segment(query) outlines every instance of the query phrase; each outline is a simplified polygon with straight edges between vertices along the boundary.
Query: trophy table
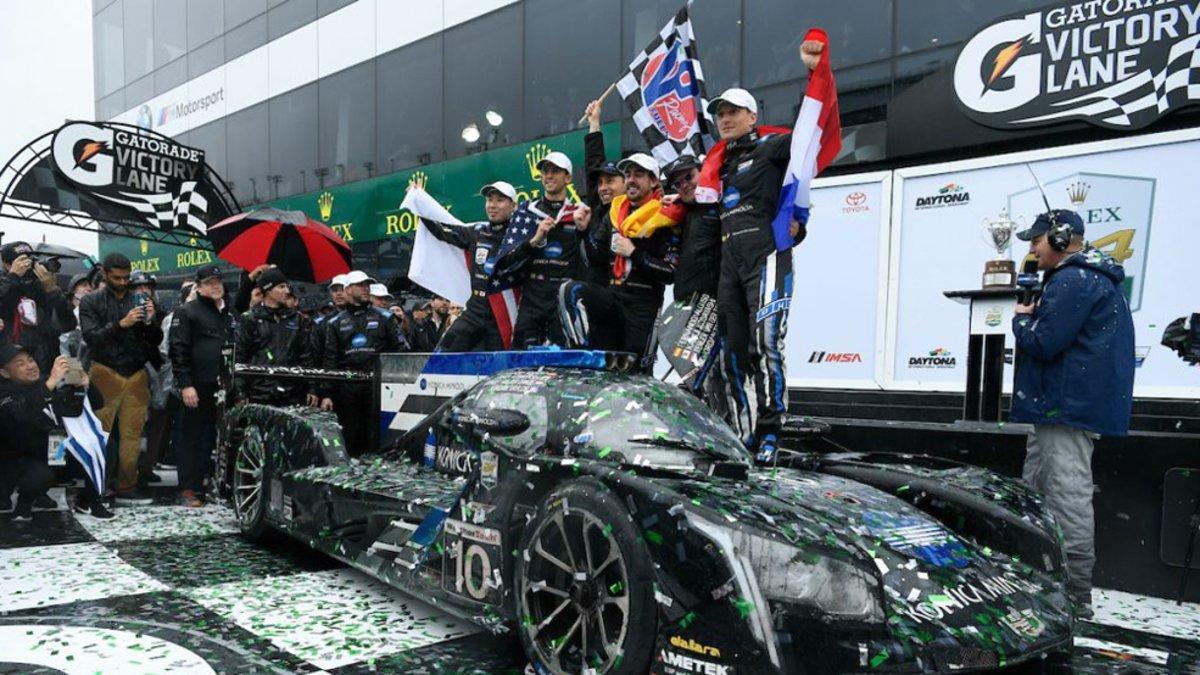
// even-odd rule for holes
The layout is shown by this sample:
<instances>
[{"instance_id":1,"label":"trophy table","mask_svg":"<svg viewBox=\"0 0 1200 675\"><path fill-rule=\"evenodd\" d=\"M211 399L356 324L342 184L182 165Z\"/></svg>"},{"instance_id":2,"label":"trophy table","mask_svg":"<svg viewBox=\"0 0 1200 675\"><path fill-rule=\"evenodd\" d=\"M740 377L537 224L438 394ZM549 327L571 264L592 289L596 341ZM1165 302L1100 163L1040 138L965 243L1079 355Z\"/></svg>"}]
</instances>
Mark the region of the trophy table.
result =
<instances>
[{"instance_id":1,"label":"trophy table","mask_svg":"<svg viewBox=\"0 0 1200 675\"><path fill-rule=\"evenodd\" d=\"M1006 358L1006 345L1016 302L1020 292L1016 285L1015 265L1008 254L1014 232L1018 226L1003 210L997 219L984 219L983 232L990 247L996 251L996 258L985 262L981 289L945 291L944 296L969 306L969 335L967 359L967 379L964 399L963 420L977 422L995 422L1000 420L1004 369Z\"/></svg>"}]
</instances>

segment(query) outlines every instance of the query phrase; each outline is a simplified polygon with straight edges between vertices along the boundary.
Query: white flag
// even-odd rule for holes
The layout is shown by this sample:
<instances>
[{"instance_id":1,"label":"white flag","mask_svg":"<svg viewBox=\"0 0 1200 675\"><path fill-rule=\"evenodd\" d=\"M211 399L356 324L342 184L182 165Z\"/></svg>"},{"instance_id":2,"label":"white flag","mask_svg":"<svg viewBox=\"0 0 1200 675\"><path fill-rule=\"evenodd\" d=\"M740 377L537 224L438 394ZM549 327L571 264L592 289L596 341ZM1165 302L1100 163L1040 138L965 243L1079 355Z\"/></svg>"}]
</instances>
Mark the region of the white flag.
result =
<instances>
[{"instance_id":1,"label":"white flag","mask_svg":"<svg viewBox=\"0 0 1200 675\"><path fill-rule=\"evenodd\" d=\"M417 227L408 278L427 289L457 304L465 305L471 294L471 281L466 258L467 252L437 239L423 226ZM402 209L408 210L419 218L425 218L449 225L463 225L462 221L455 217L422 188L414 187L409 189L401 205Z\"/></svg>"}]
</instances>

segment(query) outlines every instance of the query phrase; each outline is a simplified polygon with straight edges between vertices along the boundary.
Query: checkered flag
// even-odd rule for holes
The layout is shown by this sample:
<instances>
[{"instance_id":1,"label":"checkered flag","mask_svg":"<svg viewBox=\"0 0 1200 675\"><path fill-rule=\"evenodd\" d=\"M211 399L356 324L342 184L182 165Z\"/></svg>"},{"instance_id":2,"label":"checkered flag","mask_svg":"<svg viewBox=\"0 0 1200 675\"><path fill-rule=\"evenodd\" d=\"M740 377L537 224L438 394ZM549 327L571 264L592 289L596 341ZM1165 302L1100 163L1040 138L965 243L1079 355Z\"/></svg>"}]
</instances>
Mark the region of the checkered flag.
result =
<instances>
[{"instance_id":1,"label":"checkered flag","mask_svg":"<svg viewBox=\"0 0 1200 675\"><path fill-rule=\"evenodd\" d=\"M181 184L178 195L167 193L150 194L146 195L124 192L120 193L124 198L101 194L96 195L107 200L136 210L148 221L151 227L167 231L185 228L194 230L202 235L206 234L208 224L204 219L207 209L207 199L197 191L197 181L186 181Z\"/></svg>"},{"instance_id":2,"label":"checkered flag","mask_svg":"<svg viewBox=\"0 0 1200 675\"><path fill-rule=\"evenodd\" d=\"M616 88L633 114L633 119L655 158L665 165L684 155L701 156L713 143L706 109L707 105L703 75L689 13L690 1L662 29L654 39L630 64L627 73L616 83Z\"/></svg>"},{"instance_id":3,"label":"checkered flag","mask_svg":"<svg viewBox=\"0 0 1200 675\"><path fill-rule=\"evenodd\" d=\"M1097 91L1055 103L1052 107L1065 107L1061 111L1019 120L1018 123L1033 123L1080 116L1089 118L1106 125L1121 128L1139 128L1152 123L1172 108L1200 99L1200 35L1193 35L1178 42L1170 48L1164 68L1157 72L1147 69L1132 77Z\"/></svg>"}]
</instances>

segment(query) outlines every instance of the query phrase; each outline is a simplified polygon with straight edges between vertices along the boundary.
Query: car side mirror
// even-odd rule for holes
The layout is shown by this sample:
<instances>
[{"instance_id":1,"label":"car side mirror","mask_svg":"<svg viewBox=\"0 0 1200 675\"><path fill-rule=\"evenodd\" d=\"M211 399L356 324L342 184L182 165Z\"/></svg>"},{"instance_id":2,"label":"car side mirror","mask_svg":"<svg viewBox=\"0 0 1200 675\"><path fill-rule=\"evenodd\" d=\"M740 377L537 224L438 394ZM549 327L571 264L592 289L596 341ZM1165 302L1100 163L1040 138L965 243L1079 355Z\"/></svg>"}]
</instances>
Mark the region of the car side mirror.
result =
<instances>
[{"instance_id":1,"label":"car side mirror","mask_svg":"<svg viewBox=\"0 0 1200 675\"><path fill-rule=\"evenodd\" d=\"M530 418L525 414L517 410L496 408L497 409L457 407L452 414L452 424L468 432L481 436L487 434L492 436L505 437L518 435L528 429L530 425Z\"/></svg>"}]
</instances>

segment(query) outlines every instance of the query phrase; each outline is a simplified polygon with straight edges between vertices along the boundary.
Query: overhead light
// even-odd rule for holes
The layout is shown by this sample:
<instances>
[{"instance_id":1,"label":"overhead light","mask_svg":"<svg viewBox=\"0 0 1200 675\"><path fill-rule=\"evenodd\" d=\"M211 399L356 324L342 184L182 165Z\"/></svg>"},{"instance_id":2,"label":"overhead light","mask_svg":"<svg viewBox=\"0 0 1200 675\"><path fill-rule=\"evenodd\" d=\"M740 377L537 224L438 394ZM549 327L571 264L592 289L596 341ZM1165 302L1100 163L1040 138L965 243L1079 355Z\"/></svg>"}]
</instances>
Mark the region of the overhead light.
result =
<instances>
[{"instance_id":1,"label":"overhead light","mask_svg":"<svg viewBox=\"0 0 1200 675\"><path fill-rule=\"evenodd\" d=\"M461 136L464 141L468 143L474 143L478 141L481 135L478 126L473 123L462 129Z\"/></svg>"},{"instance_id":2,"label":"overhead light","mask_svg":"<svg viewBox=\"0 0 1200 675\"><path fill-rule=\"evenodd\" d=\"M502 125L504 119L501 114L493 110L490 109L485 112L485 117L490 126L497 127Z\"/></svg>"}]
</instances>

